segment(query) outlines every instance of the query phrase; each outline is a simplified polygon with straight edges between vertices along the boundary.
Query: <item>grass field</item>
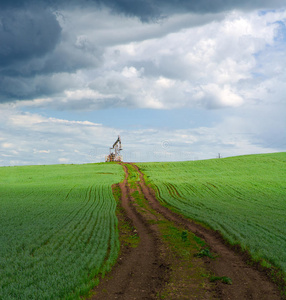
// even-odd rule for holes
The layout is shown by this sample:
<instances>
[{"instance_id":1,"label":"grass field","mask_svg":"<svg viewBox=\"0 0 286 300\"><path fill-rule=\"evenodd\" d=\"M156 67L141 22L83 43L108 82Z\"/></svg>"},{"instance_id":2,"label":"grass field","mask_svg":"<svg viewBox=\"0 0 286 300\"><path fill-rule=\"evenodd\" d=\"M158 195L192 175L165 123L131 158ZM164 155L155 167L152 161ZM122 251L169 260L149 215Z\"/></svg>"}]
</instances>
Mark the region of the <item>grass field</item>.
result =
<instances>
[{"instance_id":1,"label":"grass field","mask_svg":"<svg viewBox=\"0 0 286 300\"><path fill-rule=\"evenodd\" d=\"M111 185L122 180L125 173L119 164L103 164L35 166L17 167L0 167L0 299L77 299L97 284L99 277L110 269L117 259L119 248L118 225L116 214L116 202L112 193ZM243 249L249 250L254 258L278 267L286 273L286 153L255 155L200 161L164 163L143 163L137 164L145 174L148 182L154 187L160 201L180 213L221 232L230 243L241 245ZM130 180L137 181L139 175L131 172Z\"/></svg>"},{"instance_id":2,"label":"grass field","mask_svg":"<svg viewBox=\"0 0 286 300\"><path fill-rule=\"evenodd\" d=\"M137 164L145 174L148 182L155 188L158 198L163 204L171 207L178 212L192 219L205 224L215 230L219 230L226 239L232 244L239 244L244 249L249 250L255 260L263 260L263 264L270 264L280 268L286 275L286 153L274 153L276 154L255 155L243 156L230 158L199 161L163 163L141 163Z\"/></svg>"},{"instance_id":3,"label":"grass field","mask_svg":"<svg viewBox=\"0 0 286 300\"><path fill-rule=\"evenodd\" d=\"M109 270L111 265L115 263L119 249L117 219L115 213L116 203L112 194L111 185L122 180L124 175L122 167L116 164L90 164L86 165L60 165L46 166L0 167L0 274L0 299L73 299L89 291L97 282L96 276Z\"/></svg>"}]
</instances>

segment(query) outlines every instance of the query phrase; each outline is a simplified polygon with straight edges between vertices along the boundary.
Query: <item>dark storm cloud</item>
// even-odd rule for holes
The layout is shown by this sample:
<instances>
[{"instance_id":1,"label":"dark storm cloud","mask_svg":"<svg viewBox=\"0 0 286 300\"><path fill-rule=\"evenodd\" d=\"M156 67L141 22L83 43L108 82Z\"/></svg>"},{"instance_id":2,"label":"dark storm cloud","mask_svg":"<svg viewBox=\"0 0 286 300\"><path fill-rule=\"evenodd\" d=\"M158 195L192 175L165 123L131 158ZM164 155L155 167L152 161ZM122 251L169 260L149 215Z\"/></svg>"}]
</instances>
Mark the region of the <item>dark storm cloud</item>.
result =
<instances>
[{"instance_id":1,"label":"dark storm cloud","mask_svg":"<svg viewBox=\"0 0 286 300\"><path fill-rule=\"evenodd\" d=\"M18 61L30 59L32 57L39 57L51 51L56 45L60 38L61 28L54 14L47 10L43 10L38 8L34 8L29 10L23 9L6 9L0 11L0 63L1 67L11 64Z\"/></svg>"},{"instance_id":2,"label":"dark storm cloud","mask_svg":"<svg viewBox=\"0 0 286 300\"><path fill-rule=\"evenodd\" d=\"M31 0L1 0L0 7L22 7L41 3L47 7L52 7L55 9L59 9L63 7L82 6L98 7L102 6L109 7L114 13L122 13L128 16L137 16L143 21L147 21L178 12L210 13L215 13L235 9L252 10L250 9L276 8L281 6L285 6L285 0L251 0L253 1L245 0L168 0L37 0L39 1Z\"/></svg>"},{"instance_id":3,"label":"dark storm cloud","mask_svg":"<svg viewBox=\"0 0 286 300\"><path fill-rule=\"evenodd\" d=\"M55 81L50 80L49 88L45 88L49 76L65 73L74 73L80 69L86 69L98 66L101 62L104 49L100 49L100 45L96 45L88 40L84 33L80 37L73 34L74 27L68 32L62 32L58 16L63 12L79 8L83 11L87 8L93 10L107 7L115 14L122 14L126 16L138 17L141 21L150 22L175 13L181 13L192 12L200 14L207 13L216 13L232 9L274 8L283 4L285 0L262 0L256 1L242 0L238 1L228 0L110 0L0 0L0 103L2 102L48 96L61 91ZM155 65L146 66L146 73L163 73L168 77L177 77L177 74L169 74L169 70L160 66L160 71ZM180 61L176 61L177 68ZM117 35L121 35L115 29ZM72 20L73 14L70 14ZM112 25L112 16L110 21Z\"/></svg>"},{"instance_id":4,"label":"dark storm cloud","mask_svg":"<svg viewBox=\"0 0 286 300\"><path fill-rule=\"evenodd\" d=\"M286 5L284 0L253 0L255 1L243 0L238 1L236 0L177 0L136 0L95 0L94 2L110 7L113 11L123 13L127 15L138 16L143 21L147 21L162 16L171 15L169 14L184 12L190 12L203 14L206 13L216 13L233 9L245 9L247 10L252 9L273 8Z\"/></svg>"},{"instance_id":5,"label":"dark storm cloud","mask_svg":"<svg viewBox=\"0 0 286 300\"><path fill-rule=\"evenodd\" d=\"M61 34L62 30L55 13L48 7L40 3L33 4L32 2L15 2L15 7L12 7L11 2L7 3L1 1L0 10L0 103L10 101L35 98L39 96L49 95L57 93L59 84L50 80L46 75L51 75L64 72L70 73L74 72L80 68L87 68L97 63L97 59L100 55L98 50L88 45L88 43L83 41L74 45L69 42L63 43Z\"/></svg>"},{"instance_id":6,"label":"dark storm cloud","mask_svg":"<svg viewBox=\"0 0 286 300\"><path fill-rule=\"evenodd\" d=\"M27 92L32 89L31 82L24 81L22 77L33 75L35 70L41 70L43 63L43 59L51 53L55 49L59 42L61 37L61 28L55 14L51 10L46 8L39 4L27 7L21 3L16 1L13 8L9 5L1 1L0 16L0 85L1 91L0 98L0 102L13 100L14 96L21 95L20 99L31 93Z\"/></svg>"}]
</instances>

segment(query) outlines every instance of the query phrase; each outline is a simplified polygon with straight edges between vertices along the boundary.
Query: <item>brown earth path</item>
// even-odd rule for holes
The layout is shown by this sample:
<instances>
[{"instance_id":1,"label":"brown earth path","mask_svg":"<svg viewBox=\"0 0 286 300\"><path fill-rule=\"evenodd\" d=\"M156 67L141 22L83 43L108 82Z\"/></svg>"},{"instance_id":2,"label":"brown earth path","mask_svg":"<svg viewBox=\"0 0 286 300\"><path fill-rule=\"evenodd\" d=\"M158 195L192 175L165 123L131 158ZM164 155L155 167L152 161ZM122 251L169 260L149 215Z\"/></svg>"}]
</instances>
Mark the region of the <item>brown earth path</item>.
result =
<instances>
[{"instance_id":1,"label":"brown earth path","mask_svg":"<svg viewBox=\"0 0 286 300\"><path fill-rule=\"evenodd\" d=\"M191 231L206 241L212 252L218 255L217 259L211 260L210 268L216 276L226 276L232 279L233 285L227 285L219 282L217 289L219 299L227 299L236 300L246 299L269 300L282 299L281 294L276 285L271 282L265 273L261 272L247 264L243 255L237 253L223 242L222 238L218 234L211 230L209 230L171 211L167 208L162 206L156 198L154 191L149 188L146 184L142 173L136 165L135 166L140 175L140 185L145 197L147 198L152 208L161 214L166 218L177 224L183 225L187 229Z\"/></svg>"},{"instance_id":2,"label":"brown earth path","mask_svg":"<svg viewBox=\"0 0 286 300\"><path fill-rule=\"evenodd\" d=\"M144 218L144 214L139 214L136 208L136 204L132 198L130 188L127 181L128 175L128 171L127 167L123 165L125 173L125 178L124 182L120 184L122 195L122 207L124 208L126 216L131 219L140 239L139 245L135 248L129 249L121 254L117 264L95 290L95 294L92 299L158 299L158 293L168 278L168 274L165 262L160 255L160 250L162 243L158 234L150 224ZM156 198L153 190L145 184L143 175L139 168L135 165L132 166L139 172L140 178L139 184L142 192L152 208L169 220L191 231L201 238L205 240L212 252L219 256L215 259L210 259L206 260L209 269L217 276L226 276L232 279L233 284L229 285L217 282L215 299L244 299L271 300L282 299L280 291L268 278L265 273L261 272L247 264L243 255L237 253L232 249L225 245L221 237L216 233L190 221L162 206Z\"/></svg>"},{"instance_id":3,"label":"brown earth path","mask_svg":"<svg viewBox=\"0 0 286 300\"><path fill-rule=\"evenodd\" d=\"M125 178L123 182L119 184L121 189L121 204L128 219L131 219L133 224L140 239L139 245L135 248L125 249L120 258L119 257L119 262L107 277L103 279L100 285L95 290L95 294L91 299L157 299L156 294L165 280L165 267L159 256L160 242L156 232L152 228L135 209L134 204L134 200L131 196L130 188L127 181L128 175L127 167L123 165L125 173Z\"/></svg>"}]
</instances>

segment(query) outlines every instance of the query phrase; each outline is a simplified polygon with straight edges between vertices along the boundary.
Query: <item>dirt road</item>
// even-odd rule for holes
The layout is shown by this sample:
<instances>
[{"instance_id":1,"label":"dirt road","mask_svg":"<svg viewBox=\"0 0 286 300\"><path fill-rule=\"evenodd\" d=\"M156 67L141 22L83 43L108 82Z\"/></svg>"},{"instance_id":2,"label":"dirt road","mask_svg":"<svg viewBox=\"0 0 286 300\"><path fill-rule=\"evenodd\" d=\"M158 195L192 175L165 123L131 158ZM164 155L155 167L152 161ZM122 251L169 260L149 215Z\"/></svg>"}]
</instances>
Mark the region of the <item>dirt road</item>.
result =
<instances>
[{"instance_id":1,"label":"dirt road","mask_svg":"<svg viewBox=\"0 0 286 300\"><path fill-rule=\"evenodd\" d=\"M129 186L127 181L128 175L127 167L123 166L125 173L124 183L120 183L122 206L128 219L132 220L132 224L140 238L139 246L135 248L124 249L117 265L96 289L96 296L92 299L156 299L156 292L164 282L167 272L163 261L160 261L159 248L160 250L160 241L157 232L153 230L151 225L147 223L143 216L138 213L134 205L134 199L132 199Z\"/></svg>"},{"instance_id":2,"label":"dirt road","mask_svg":"<svg viewBox=\"0 0 286 300\"><path fill-rule=\"evenodd\" d=\"M131 189L128 180L128 169L124 164L125 180L120 185L122 206L128 219L132 220L133 226L141 241L136 248L123 248L117 264L94 291L95 293L92 299L161 299L162 291L172 288L174 292L164 293L164 299L258 299L272 300L282 299L280 291L268 278L265 273L261 272L247 264L244 256L225 245L221 237L216 233L192 222L162 206L156 199L154 191L147 186L139 169L136 165L132 165L140 179ZM226 276L231 279L232 284L225 284L219 281L211 285L205 284L198 288L194 287L192 292L193 283L190 278L189 288L178 283L180 281L170 282L172 274L176 270L175 265L167 254L171 251L162 240L162 235L156 223L149 221L153 218L160 218L162 223L164 219L194 233L205 241L216 258L212 259L205 259L204 264L210 273L218 277ZM131 195L136 191L143 196L150 206L142 210ZM196 263L192 262L194 268Z\"/></svg>"}]
</instances>

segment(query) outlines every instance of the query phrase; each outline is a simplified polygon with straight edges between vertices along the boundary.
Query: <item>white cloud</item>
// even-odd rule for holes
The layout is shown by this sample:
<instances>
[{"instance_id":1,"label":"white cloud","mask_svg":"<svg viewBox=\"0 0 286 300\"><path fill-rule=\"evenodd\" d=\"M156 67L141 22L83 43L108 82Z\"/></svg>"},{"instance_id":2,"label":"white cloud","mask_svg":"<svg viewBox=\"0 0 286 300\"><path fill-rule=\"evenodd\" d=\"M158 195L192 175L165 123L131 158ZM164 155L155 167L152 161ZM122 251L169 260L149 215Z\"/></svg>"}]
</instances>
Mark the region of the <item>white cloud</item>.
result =
<instances>
[{"instance_id":1,"label":"white cloud","mask_svg":"<svg viewBox=\"0 0 286 300\"><path fill-rule=\"evenodd\" d=\"M59 15L59 20L64 33L75 36L76 44L81 46L83 44L89 43L95 46L108 47L123 44L129 44L130 53L132 53L132 42L138 42L150 39L160 38L172 32L176 32L183 28L202 26L215 20L220 20L226 15L223 13L207 13L200 15L190 13L180 14L175 14L166 18L162 18L156 22L149 22L143 23L137 18L127 18L121 15L111 14L109 10L104 8L97 10L92 10L82 8L84 9L71 10L67 10L62 11L62 15Z\"/></svg>"},{"instance_id":2,"label":"white cloud","mask_svg":"<svg viewBox=\"0 0 286 300\"><path fill-rule=\"evenodd\" d=\"M122 75L123 76L127 78L138 78L141 74L139 73L142 73L135 68L133 67L124 67L124 68L121 73Z\"/></svg>"},{"instance_id":3,"label":"white cloud","mask_svg":"<svg viewBox=\"0 0 286 300\"><path fill-rule=\"evenodd\" d=\"M102 147L107 152L114 138L118 135L118 131L112 128L104 127L102 125L88 121L77 121L46 117L36 114L28 113L24 113L11 107L0 108L1 119L0 134L1 134L0 153L0 165L12 165L16 162L19 164L42 164L63 163L74 162L72 163L92 162L96 159L90 152L96 147L98 154L102 155Z\"/></svg>"},{"instance_id":4,"label":"white cloud","mask_svg":"<svg viewBox=\"0 0 286 300\"><path fill-rule=\"evenodd\" d=\"M79 10L63 11L58 15L62 28L61 40L52 52L21 65L20 72L28 77L6 77L2 88L12 89L14 94L21 99L31 94L33 99L0 106L1 121L0 128L0 164L76 163L102 161L117 134L122 133L126 160L171 160L215 157L219 151L224 156L240 154L279 151L286 145L281 142L285 136L286 55L285 42L286 10L267 11L262 14L256 11L248 12L235 11L223 14L212 14L198 15L192 14L174 15L157 23L142 23L136 18L127 18L122 15L112 15L106 9L95 11ZM207 111L213 109L214 121L208 123L204 120L194 120L191 128L172 127L172 119L169 124L150 119L150 124L141 130L125 129L124 118L129 118L126 112L120 115L120 121L112 128L99 123L95 120L89 121L66 120L66 116L54 118L43 115L43 109L63 111L93 111L107 108L126 108L168 110L179 109ZM26 113L21 110L30 110L34 113Z\"/></svg>"},{"instance_id":5,"label":"white cloud","mask_svg":"<svg viewBox=\"0 0 286 300\"><path fill-rule=\"evenodd\" d=\"M34 149L33 152L34 154L38 153L42 153L49 154L50 152L50 150L40 150Z\"/></svg>"},{"instance_id":6,"label":"white cloud","mask_svg":"<svg viewBox=\"0 0 286 300\"><path fill-rule=\"evenodd\" d=\"M143 94L161 104L155 107L173 108L176 101L175 106L198 106L214 107L217 102L217 108L227 106L237 107L243 103L243 99L247 94L247 90L237 89L241 80L250 80L257 65L263 63L255 58L255 54L274 44L277 25L275 21L283 17L280 12L276 14L272 13L266 18L262 17L255 13L242 16L237 12L231 14L224 21L207 24L201 27L185 29L157 39L152 39L140 42L111 47L107 53L120 53L117 62L118 67L123 66L134 60L141 68L140 74L134 65L128 68L124 66L123 78L129 69L129 79L133 77L133 81L128 83L120 94L121 98L132 96L133 105L142 107L142 102L146 102L145 107L153 107L153 101L146 101ZM198 88L209 91L215 89L220 92L216 95L218 99L210 105L203 97L201 103L192 99L198 95L191 92ZM146 62L152 64L159 74L148 73ZM115 74L114 70L110 73L106 71L101 81L109 80L111 74ZM162 87L162 78L169 81L168 92ZM125 80L117 74L117 83L125 84ZM276 61L277 67L281 67L281 61ZM157 83L161 82L161 86L154 84L154 78ZM111 96L120 97L116 93ZM132 76L130 70L134 71ZM108 61L108 54L105 59Z\"/></svg>"},{"instance_id":7,"label":"white cloud","mask_svg":"<svg viewBox=\"0 0 286 300\"><path fill-rule=\"evenodd\" d=\"M59 158L58 161L60 163L66 164L69 163L70 160L66 158Z\"/></svg>"},{"instance_id":8,"label":"white cloud","mask_svg":"<svg viewBox=\"0 0 286 300\"><path fill-rule=\"evenodd\" d=\"M209 85L202 86L200 87L201 91L196 95L196 98L203 101L205 106L208 108L233 107L237 107L243 104L244 100L237 94L231 90L230 86L223 86L221 89L218 85L212 84L207 84Z\"/></svg>"},{"instance_id":9,"label":"white cloud","mask_svg":"<svg viewBox=\"0 0 286 300\"><path fill-rule=\"evenodd\" d=\"M110 16L107 10L103 10L101 16L99 12L78 11L74 12L63 11L65 17L62 22L63 31L67 36L65 41L66 47L72 42L79 48L91 53L93 48L101 45L103 55L100 64L91 63L89 68L84 67L71 74L66 73L54 75L47 81L46 77L38 78L39 82L47 82L48 86L55 88L59 93L52 97L42 97L30 102L22 101L17 103L17 107L26 106L44 108L48 106L53 109L90 110L114 107L151 108L156 109L170 109L182 107L198 107L208 109L230 107L238 107L254 101L269 101L271 93L275 93L275 99L282 99L284 94L283 83L283 71L286 67L285 51L285 42L278 40L280 22L285 22L286 10L268 12L262 15L257 12L244 13L237 11L222 15L197 16L193 14L175 15L165 20L162 24L148 23L143 24L135 18L127 18L117 15L112 17L114 23L110 24ZM114 26L117 26L116 37L114 35ZM200 17L206 21L199 22ZM152 34L152 30L156 30L156 34ZM138 39L133 35L138 33ZM77 15L78 19L72 17Z\"/></svg>"},{"instance_id":10,"label":"white cloud","mask_svg":"<svg viewBox=\"0 0 286 300\"><path fill-rule=\"evenodd\" d=\"M2 143L2 147L5 149L6 148L12 148L15 146L11 143L5 142L6 143Z\"/></svg>"},{"instance_id":11,"label":"white cloud","mask_svg":"<svg viewBox=\"0 0 286 300\"><path fill-rule=\"evenodd\" d=\"M24 117L31 118L32 122L9 122L9 118L3 121L0 130L2 141L0 145L0 165L29 164L85 163L104 161L105 155L109 153L109 148L114 142L118 134L121 135L123 146L123 156L125 161L149 161L184 160L215 158L219 152L223 157L246 154L281 151L285 145L280 138L286 134L285 129L281 123L283 119L274 110L270 112L268 107L259 111L260 118L253 122L253 113L257 113L254 106L254 112L247 110L243 113L236 115L230 115L223 118L211 126L198 126L194 128L184 129L159 128L155 129L129 129L111 128L87 121L70 121L62 119L50 118L38 115L26 114ZM22 118L24 113L6 109L6 113L18 120ZM278 130L277 135L273 135L274 130ZM17 141L15 144L9 141ZM266 117L270 119L266 122Z\"/></svg>"}]
</instances>

